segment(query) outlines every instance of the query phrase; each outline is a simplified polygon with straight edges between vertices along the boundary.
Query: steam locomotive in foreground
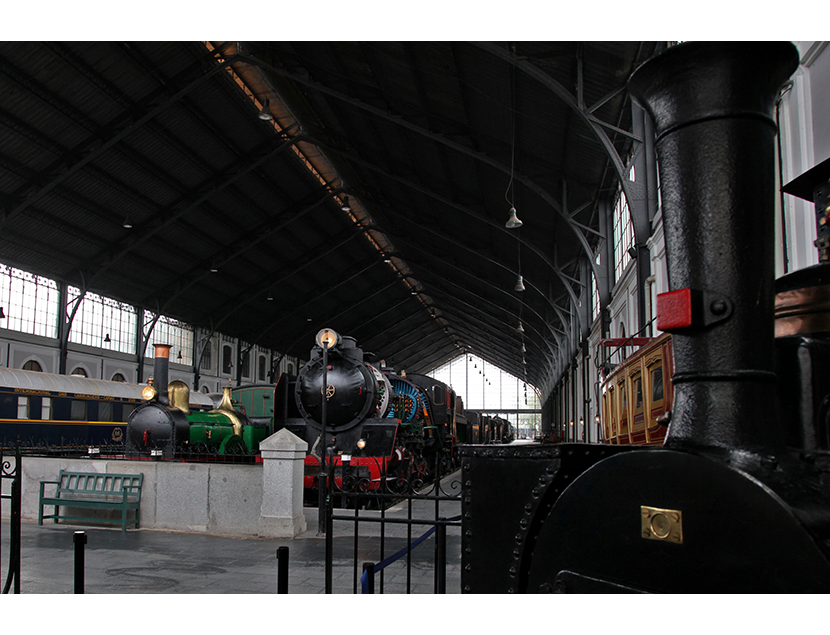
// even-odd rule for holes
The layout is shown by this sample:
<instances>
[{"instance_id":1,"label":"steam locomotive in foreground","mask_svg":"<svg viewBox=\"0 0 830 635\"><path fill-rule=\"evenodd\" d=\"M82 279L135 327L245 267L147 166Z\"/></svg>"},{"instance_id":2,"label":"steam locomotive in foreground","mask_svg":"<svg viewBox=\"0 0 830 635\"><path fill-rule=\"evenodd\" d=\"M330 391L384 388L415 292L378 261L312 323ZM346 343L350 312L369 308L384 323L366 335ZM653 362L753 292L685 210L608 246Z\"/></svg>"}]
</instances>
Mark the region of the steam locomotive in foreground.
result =
<instances>
[{"instance_id":1,"label":"steam locomotive in foreground","mask_svg":"<svg viewBox=\"0 0 830 635\"><path fill-rule=\"evenodd\" d=\"M170 459L182 453L194 453L224 455L253 455L258 451L260 442L270 435L270 422L251 418L234 407L231 388L226 386L222 397L217 403L207 400L212 407L190 409L191 394L187 385L179 380L168 383L168 363L170 346L165 344L154 344L155 350L154 371L154 381L143 389L142 396L144 400L129 416L124 443L127 452Z\"/></svg>"},{"instance_id":2,"label":"steam locomotive in foreground","mask_svg":"<svg viewBox=\"0 0 830 635\"><path fill-rule=\"evenodd\" d=\"M688 43L673 47L641 66L630 79L629 90L655 120L670 291L657 297L658 329L671 333L673 397L663 446L584 444L462 448L462 592L602 593L615 592L711 593L811 593L830 592L830 324L824 306L830 290L830 266L825 248L818 265L774 281L775 122L773 106L782 86L798 66L798 52L790 43ZM830 164L824 162L784 189L816 203L820 247L829 244L826 218L830 203Z\"/></svg>"},{"instance_id":3,"label":"steam locomotive in foreground","mask_svg":"<svg viewBox=\"0 0 830 635\"><path fill-rule=\"evenodd\" d=\"M354 338L340 335L329 329L323 329L318 334L308 362L295 379L282 374L275 388L274 429L286 428L308 443L309 451L305 461L305 488L315 487L322 455L334 466L337 481L344 462L348 462L352 474L356 474L363 489L379 489L386 479L428 478L430 470L437 464L443 471L453 465L458 438L469 434L462 401L449 386L428 376L376 368L365 361L362 349L358 348Z\"/></svg>"}]
</instances>

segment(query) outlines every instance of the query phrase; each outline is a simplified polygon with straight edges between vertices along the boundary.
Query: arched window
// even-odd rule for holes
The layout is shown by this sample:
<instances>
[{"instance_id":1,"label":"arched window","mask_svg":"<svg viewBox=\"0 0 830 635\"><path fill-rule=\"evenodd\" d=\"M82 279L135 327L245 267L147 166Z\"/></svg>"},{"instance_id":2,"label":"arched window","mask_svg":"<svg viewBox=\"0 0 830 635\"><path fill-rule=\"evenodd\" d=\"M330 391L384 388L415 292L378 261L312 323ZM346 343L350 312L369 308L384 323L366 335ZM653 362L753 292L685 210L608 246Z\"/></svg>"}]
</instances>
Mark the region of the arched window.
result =
<instances>
[{"instance_id":1,"label":"arched window","mask_svg":"<svg viewBox=\"0 0 830 635\"><path fill-rule=\"evenodd\" d=\"M289 363L287 366L287 370L286 371L288 375L293 375L294 373L294 365Z\"/></svg>"},{"instance_id":2,"label":"arched window","mask_svg":"<svg viewBox=\"0 0 830 635\"><path fill-rule=\"evenodd\" d=\"M201 392L205 394L209 393L209 389L207 385L203 385L200 390Z\"/></svg>"},{"instance_id":3,"label":"arched window","mask_svg":"<svg viewBox=\"0 0 830 635\"><path fill-rule=\"evenodd\" d=\"M212 365L212 348L209 342L204 349L202 354L202 358L200 368L203 370L210 370Z\"/></svg>"},{"instance_id":4,"label":"arched window","mask_svg":"<svg viewBox=\"0 0 830 635\"><path fill-rule=\"evenodd\" d=\"M41 365L37 361L33 360L29 360L24 364L22 368L23 370L39 372L43 372Z\"/></svg>"},{"instance_id":5,"label":"arched window","mask_svg":"<svg viewBox=\"0 0 830 635\"><path fill-rule=\"evenodd\" d=\"M83 377L88 377L88 375L87 371L83 368L79 366L74 369L71 373L71 375Z\"/></svg>"},{"instance_id":6,"label":"arched window","mask_svg":"<svg viewBox=\"0 0 830 635\"><path fill-rule=\"evenodd\" d=\"M260 355L258 363L258 381L265 381L266 365L266 359L264 355Z\"/></svg>"},{"instance_id":7,"label":"arched window","mask_svg":"<svg viewBox=\"0 0 830 635\"><path fill-rule=\"evenodd\" d=\"M121 373L117 373L112 377L111 381L121 382L126 383L126 378Z\"/></svg>"},{"instance_id":8,"label":"arched window","mask_svg":"<svg viewBox=\"0 0 830 635\"><path fill-rule=\"evenodd\" d=\"M228 345L224 345L222 351L223 349L222 360L222 372L226 374L230 374L232 367L232 348Z\"/></svg>"},{"instance_id":9,"label":"arched window","mask_svg":"<svg viewBox=\"0 0 830 635\"><path fill-rule=\"evenodd\" d=\"M620 338L624 338L626 337L625 330L625 326L623 322L620 322L619 331L619 336Z\"/></svg>"}]
</instances>

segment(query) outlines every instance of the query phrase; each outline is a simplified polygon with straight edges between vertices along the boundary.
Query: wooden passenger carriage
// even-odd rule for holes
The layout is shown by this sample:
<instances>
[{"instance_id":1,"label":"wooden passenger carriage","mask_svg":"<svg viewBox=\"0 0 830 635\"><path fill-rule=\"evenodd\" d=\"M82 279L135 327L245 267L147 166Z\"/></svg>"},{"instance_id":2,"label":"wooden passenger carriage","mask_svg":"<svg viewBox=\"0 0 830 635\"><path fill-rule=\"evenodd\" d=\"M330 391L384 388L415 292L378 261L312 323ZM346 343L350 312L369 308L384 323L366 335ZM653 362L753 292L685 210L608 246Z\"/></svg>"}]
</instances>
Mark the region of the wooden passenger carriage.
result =
<instances>
[{"instance_id":1,"label":"wooden passenger carriage","mask_svg":"<svg viewBox=\"0 0 830 635\"><path fill-rule=\"evenodd\" d=\"M608 375L601 387L602 423L604 442L609 444L662 445L665 438L667 427L661 423L661 417L671 410L673 393L671 379L673 369L671 340L669 334L663 334L643 346L631 355Z\"/></svg>"}]
</instances>

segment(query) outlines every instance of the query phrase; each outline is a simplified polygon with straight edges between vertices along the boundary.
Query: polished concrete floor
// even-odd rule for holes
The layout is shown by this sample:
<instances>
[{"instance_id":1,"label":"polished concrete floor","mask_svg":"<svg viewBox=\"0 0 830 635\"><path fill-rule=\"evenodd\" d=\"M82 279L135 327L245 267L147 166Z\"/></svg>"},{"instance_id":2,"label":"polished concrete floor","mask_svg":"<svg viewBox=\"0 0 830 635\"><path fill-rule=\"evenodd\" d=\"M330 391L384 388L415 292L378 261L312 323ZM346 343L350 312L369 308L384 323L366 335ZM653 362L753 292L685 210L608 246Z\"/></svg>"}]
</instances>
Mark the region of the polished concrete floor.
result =
<instances>
[{"instance_id":1,"label":"polished concrete floor","mask_svg":"<svg viewBox=\"0 0 830 635\"><path fill-rule=\"evenodd\" d=\"M88 539L84 551L84 592L89 594L272 594L277 592L277 548L283 546L289 547L289 575L288 592L294 594L319 594L325 591L325 537L317 532L317 509L306 508L308 531L293 540L246 539L141 529L122 532L119 527L98 527L29 522L22 522L21 589L22 594L65 594L74 592L75 549L72 538L76 531L84 531ZM360 522L356 548L353 521L336 521L334 525L332 591L341 594L353 593L364 562L378 563L408 545L407 526L387 524L382 542L378 523ZM426 594L434 592L435 534L412 550L408 577L405 557L383 570L383 594L411 593ZM449 527L447 533L447 593L460 593L460 527ZM5 580L8 567L9 524L4 518L1 530L0 579ZM434 518L435 502L416 501L411 512L411 518ZM442 502L439 515L450 518L460 514L460 501ZM407 504L399 504L386 513L388 517L401 519L410 515ZM411 529L411 541L421 536L430 527L419 524ZM380 593L381 580L377 573L374 592ZM379 517L379 512L360 512L368 518ZM458 481L450 476L448 490L457 493L450 481ZM337 510L336 514L354 514Z\"/></svg>"}]
</instances>

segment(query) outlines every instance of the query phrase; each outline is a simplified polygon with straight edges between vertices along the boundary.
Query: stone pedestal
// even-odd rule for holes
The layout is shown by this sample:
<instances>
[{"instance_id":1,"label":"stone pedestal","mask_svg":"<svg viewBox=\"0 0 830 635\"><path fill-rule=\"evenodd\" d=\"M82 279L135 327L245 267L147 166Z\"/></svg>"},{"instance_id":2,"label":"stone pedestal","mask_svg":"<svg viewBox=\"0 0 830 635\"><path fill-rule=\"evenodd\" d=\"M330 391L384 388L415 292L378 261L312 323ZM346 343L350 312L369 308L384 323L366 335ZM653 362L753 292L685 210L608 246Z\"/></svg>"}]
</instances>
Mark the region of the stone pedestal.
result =
<instances>
[{"instance_id":1,"label":"stone pedestal","mask_svg":"<svg viewBox=\"0 0 830 635\"><path fill-rule=\"evenodd\" d=\"M259 521L259 534L266 537L283 538L293 538L307 530L303 507L303 489L304 461L307 449L307 443L286 429L282 429L260 443L260 450L263 462L263 479L261 513Z\"/></svg>"}]
</instances>

